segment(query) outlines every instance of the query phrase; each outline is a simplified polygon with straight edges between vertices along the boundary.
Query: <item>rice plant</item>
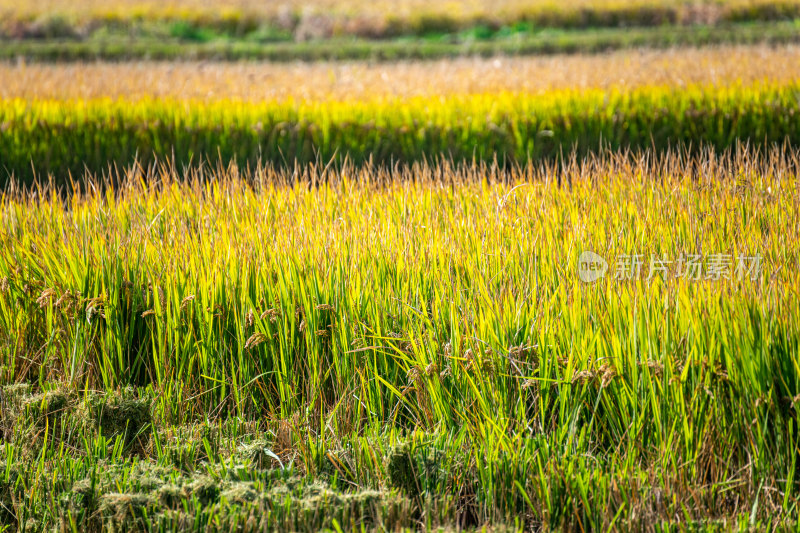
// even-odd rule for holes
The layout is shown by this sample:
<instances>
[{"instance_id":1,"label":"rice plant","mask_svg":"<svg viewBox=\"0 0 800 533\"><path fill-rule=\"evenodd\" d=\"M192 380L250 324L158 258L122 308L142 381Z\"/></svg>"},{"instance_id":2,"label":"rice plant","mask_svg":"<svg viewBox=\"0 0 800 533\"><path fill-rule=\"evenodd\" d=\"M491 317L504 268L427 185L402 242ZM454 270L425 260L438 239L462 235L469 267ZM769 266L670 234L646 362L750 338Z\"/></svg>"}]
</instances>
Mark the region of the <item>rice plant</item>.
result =
<instances>
[{"instance_id":1,"label":"rice plant","mask_svg":"<svg viewBox=\"0 0 800 533\"><path fill-rule=\"evenodd\" d=\"M797 406L800 399L798 276L798 162L795 150L741 148L726 151L625 153L505 166L497 163L297 166L134 165L62 185L7 186L0 202L0 333L3 451L0 475L1 521L13 530L313 530L479 528L595 530L599 529L788 528L797 524ZM752 128L780 128L764 106L789 106L790 90L735 88L712 96L660 92L613 96L616 108L639 109L644 101L670 118L668 103L690 113L692 98L712 98L720 119ZM112 125L153 110L170 117L168 106L150 102L136 108L39 104L13 111L36 132L38 116L81 130L70 118L82 113ZM504 110L570 109L578 103L499 100L460 101L474 117L502 118ZM174 111L171 120L192 136L176 115L207 124L262 108L204 106ZM454 119L461 110L455 101L430 115L432 121ZM343 106L330 120L351 116L360 108ZM579 105L601 104L600 96L588 95ZM409 104L410 113L424 113L422 101ZM303 108L297 118L321 112Z\"/></svg>"}]
</instances>

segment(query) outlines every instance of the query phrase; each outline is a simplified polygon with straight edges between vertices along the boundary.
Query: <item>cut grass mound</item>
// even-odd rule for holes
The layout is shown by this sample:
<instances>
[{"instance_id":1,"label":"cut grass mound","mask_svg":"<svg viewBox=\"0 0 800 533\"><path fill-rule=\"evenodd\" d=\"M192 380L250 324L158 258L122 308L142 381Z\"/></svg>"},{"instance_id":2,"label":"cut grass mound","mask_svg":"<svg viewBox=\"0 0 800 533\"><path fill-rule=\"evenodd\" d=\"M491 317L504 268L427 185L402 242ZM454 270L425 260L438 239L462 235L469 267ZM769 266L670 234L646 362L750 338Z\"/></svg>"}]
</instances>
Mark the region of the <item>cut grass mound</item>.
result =
<instances>
[{"instance_id":1,"label":"cut grass mound","mask_svg":"<svg viewBox=\"0 0 800 533\"><path fill-rule=\"evenodd\" d=\"M42 447L49 445L48 440L54 440L75 449L84 449L84 436L93 434L100 435L108 442L115 443L119 438L119 443L127 453L135 447L139 450L148 443L151 429L151 402L144 398L135 398L133 389L129 388L120 393L90 393L82 395L64 385L36 394L31 394L32 387L26 383L3 387L1 394L3 398L3 429L4 441L15 444L33 457L40 453Z\"/></svg>"},{"instance_id":2,"label":"cut grass mound","mask_svg":"<svg viewBox=\"0 0 800 533\"><path fill-rule=\"evenodd\" d=\"M120 437L126 447L137 444L141 447L143 442L148 442L152 426L151 411L151 402L147 399L133 397L132 390L128 389L123 394L99 395L91 395L86 405L87 417L101 435L110 440Z\"/></svg>"},{"instance_id":3,"label":"cut grass mound","mask_svg":"<svg viewBox=\"0 0 800 533\"><path fill-rule=\"evenodd\" d=\"M151 437L151 402L129 388L117 393L80 395L65 385L34 395L29 384L16 384L3 387L4 421L8 431L2 448L13 455L16 451L32 459L57 450L63 466L101 452L100 465L82 464L81 470L91 474L66 486L61 479L47 489L60 507L49 511L50 519L59 518L61 528L79 525L89 531L145 531L155 526L165 531L240 528L246 531L283 530L310 531L342 525L376 527L411 526L408 500L384 490L340 491L317 479L294 475L291 456L284 467L273 450L277 444L270 431L261 438L250 437L235 449L221 450L221 440L231 443L229 430L205 423L161 428L158 435ZM6 454L6 463L0 463L0 502L5 525L19 521L16 511L33 474L10 465L17 462ZM224 469L209 476L202 473L204 463L221 465ZM28 519L26 529L37 531L41 522ZM67 426L74 435L68 444L63 438Z\"/></svg>"}]
</instances>

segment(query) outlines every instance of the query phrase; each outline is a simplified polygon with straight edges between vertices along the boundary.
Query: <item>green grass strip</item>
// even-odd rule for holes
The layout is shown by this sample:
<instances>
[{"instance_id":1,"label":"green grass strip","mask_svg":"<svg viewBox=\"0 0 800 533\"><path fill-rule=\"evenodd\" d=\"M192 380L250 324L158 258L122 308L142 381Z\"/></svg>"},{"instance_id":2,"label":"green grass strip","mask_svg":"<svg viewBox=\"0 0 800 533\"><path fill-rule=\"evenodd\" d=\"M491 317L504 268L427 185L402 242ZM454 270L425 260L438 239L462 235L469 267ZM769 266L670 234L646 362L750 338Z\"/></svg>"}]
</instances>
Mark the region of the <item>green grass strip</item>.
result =
<instances>
[{"instance_id":1,"label":"green grass strip","mask_svg":"<svg viewBox=\"0 0 800 533\"><path fill-rule=\"evenodd\" d=\"M128 38L113 36L104 39L94 38L83 41L65 40L34 40L0 41L0 59L13 60L22 58L33 61L135 60L139 59L172 60L182 59L287 61L432 59L470 55L490 56L500 54L517 55L569 53L592 53L636 47L698 46L716 44L791 43L800 40L800 26L794 21L774 23L745 23L720 26L664 26L648 28L607 28L581 31L549 30L481 40L454 34L425 39L398 39L374 41L358 39L334 39L300 43L290 42L256 42L251 40L230 38L202 42L146 37Z\"/></svg>"}]
</instances>

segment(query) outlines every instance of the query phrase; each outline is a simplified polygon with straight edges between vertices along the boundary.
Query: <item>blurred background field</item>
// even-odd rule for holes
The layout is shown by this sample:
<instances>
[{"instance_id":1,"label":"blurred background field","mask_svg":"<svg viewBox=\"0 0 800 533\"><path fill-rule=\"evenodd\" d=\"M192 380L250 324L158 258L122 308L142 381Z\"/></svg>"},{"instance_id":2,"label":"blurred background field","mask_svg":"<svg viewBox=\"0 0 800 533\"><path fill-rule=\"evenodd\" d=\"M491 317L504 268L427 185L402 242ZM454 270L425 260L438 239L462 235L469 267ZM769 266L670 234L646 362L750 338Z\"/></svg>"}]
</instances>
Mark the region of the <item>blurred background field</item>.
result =
<instances>
[{"instance_id":1,"label":"blurred background field","mask_svg":"<svg viewBox=\"0 0 800 533\"><path fill-rule=\"evenodd\" d=\"M99 26L119 24L139 25L151 22L182 22L189 37L194 30L201 39L203 31L218 31L237 34L263 32L267 38L272 31L275 38L290 36L297 40L349 35L365 37L389 37L406 34L444 33L472 28L476 29L476 37L505 28L509 31L524 30L526 26L541 27L581 28L603 26L657 26L667 24L687 25L794 19L800 14L800 3L795 0L697 0L682 2L667 0L572 0L561 2L546 0L525 1L521 0L454 0L443 2L429 2L422 0L387 1L339 0L309 0L299 3L244 0L213 2L202 0L173 0L158 2L137 0L89 1L79 2L52 0L33 3L2 0L0 8L5 15L3 27L7 35L18 37L77 35L93 31Z\"/></svg>"},{"instance_id":2,"label":"blurred background field","mask_svg":"<svg viewBox=\"0 0 800 533\"><path fill-rule=\"evenodd\" d=\"M770 143L795 147L800 141L796 125L798 82L795 45L630 51L601 56L572 55L547 58L479 58L429 62L313 64L141 63L66 65L5 65L0 71L9 81L0 92L0 144L5 174L28 184L37 175L63 183L86 174L104 173L113 165L149 164L166 158L178 164L235 162L244 167L267 163L287 167L297 164L339 164L345 161L389 164L448 159L452 161L497 161L504 166L554 160L573 153L582 156L612 151L724 150L745 142L765 149Z\"/></svg>"},{"instance_id":3,"label":"blurred background field","mask_svg":"<svg viewBox=\"0 0 800 533\"><path fill-rule=\"evenodd\" d=\"M406 61L375 64L366 62L296 63L283 64L243 62L137 62L72 64L0 63L0 98L30 100L91 100L105 98L133 101L156 98L210 102L224 100L254 102L277 102L375 101L416 97L439 97L510 92L543 95L552 90L622 90L654 86L667 86L678 90L694 85L723 87L739 83L747 85L759 82L783 84L797 80L800 75L800 47L793 45L772 46L758 45L621 51L603 55L560 55L552 57L517 57L463 58L425 62Z\"/></svg>"},{"instance_id":4,"label":"blurred background field","mask_svg":"<svg viewBox=\"0 0 800 533\"><path fill-rule=\"evenodd\" d=\"M575 52L593 52L637 46L664 47L686 45L798 41L800 5L796 0L705 0L686 2L659 0L574 0L566 2L505 0L500 2L427 2L417 1L382 2L314 1L302 3L257 2L253 1L215 3L190 0L175 2L8 2L0 2L0 57L12 59L18 57L50 61L103 59L251 59L288 60L433 58L446 56Z\"/></svg>"}]
</instances>

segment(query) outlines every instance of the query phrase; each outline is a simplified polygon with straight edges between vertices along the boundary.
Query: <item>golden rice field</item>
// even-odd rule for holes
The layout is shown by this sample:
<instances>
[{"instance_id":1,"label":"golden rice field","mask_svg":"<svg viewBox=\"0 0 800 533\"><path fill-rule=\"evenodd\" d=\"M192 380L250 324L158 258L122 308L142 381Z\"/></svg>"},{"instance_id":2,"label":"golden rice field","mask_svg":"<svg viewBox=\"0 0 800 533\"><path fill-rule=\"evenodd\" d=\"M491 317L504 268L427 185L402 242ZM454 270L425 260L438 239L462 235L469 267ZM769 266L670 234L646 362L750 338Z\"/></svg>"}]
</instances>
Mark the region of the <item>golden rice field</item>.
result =
<instances>
[{"instance_id":1,"label":"golden rice field","mask_svg":"<svg viewBox=\"0 0 800 533\"><path fill-rule=\"evenodd\" d=\"M800 79L800 47L794 46L725 46L696 49L622 51L603 55L564 55L534 58L483 58L375 64L363 63L294 63L286 64L199 62L154 63L22 64L0 63L0 98L34 100L90 100L102 98L135 100L158 98L205 101L236 100L255 102L294 100L298 102L363 101L508 92L534 94L557 90L629 90L653 85L680 88L695 85L727 86L736 83L750 84L758 82L787 83Z\"/></svg>"},{"instance_id":2,"label":"golden rice field","mask_svg":"<svg viewBox=\"0 0 800 533\"><path fill-rule=\"evenodd\" d=\"M0 89L0 141L6 173L28 182L37 174L53 174L60 183L86 172L106 171L110 162L127 165L137 161L148 165L154 158L175 157L178 161L235 160L240 164L339 161L410 162L445 156L455 161L476 159L523 163L530 159L557 157L573 150L583 155L603 148L640 150L695 145L726 149L741 141L755 143L792 141L800 134L793 122L797 110L798 50L796 46L729 47L621 52L600 56L558 56L550 58L465 59L427 63L346 64L100 63L66 65L6 64L0 67L5 82Z\"/></svg>"},{"instance_id":3,"label":"golden rice field","mask_svg":"<svg viewBox=\"0 0 800 533\"><path fill-rule=\"evenodd\" d=\"M168 158L180 164L234 162L247 168L266 162L284 166L345 162L386 164L447 159L451 161L497 161L504 166L561 159L571 153L582 156L609 150L632 151L686 149L695 152L704 147L723 151L743 143L763 147L800 143L800 130L796 128L798 82L764 82L752 84L673 86L646 86L636 89L553 90L543 94L507 92L371 101L322 102L213 100L143 99L135 102L105 98L92 100L0 100L0 145L5 173L14 181L30 183L38 177L65 184L86 174L104 173L114 166L149 165Z\"/></svg>"},{"instance_id":4,"label":"golden rice field","mask_svg":"<svg viewBox=\"0 0 800 533\"><path fill-rule=\"evenodd\" d=\"M288 63L168 62L0 63L0 532L268 532L795 531L800 517L800 46L757 45L622 51L604 54L398 62ZM345 17L414 20L445 14L458 20L608 12L730 13L779 7L759 0L679 3L655 0L543 3L512 0L441 3L315 0L286 7L270 2L132 1L15 3L0 0L0 9L20 20L63 12L84 21L97 17L274 19L317 11Z\"/></svg>"},{"instance_id":5,"label":"golden rice field","mask_svg":"<svg viewBox=\"0 0 800 533\"><path fill-rule=\"evenodd\" d=\"M797 523L800 384L798 162L796 151L736 152L572 160L559 167L530 165L507 171L495 165L312 168L292 169L135 169L66 193L46 187L4 193L0 210L0 333L3 418L0 519L14 530L147 531L466 530L490 526L492 531L692 528L696 530L790 528ZM606 275L590 284L581 279L582 254L589 249L609 263Z\"/></svg>"}]
</instances>

